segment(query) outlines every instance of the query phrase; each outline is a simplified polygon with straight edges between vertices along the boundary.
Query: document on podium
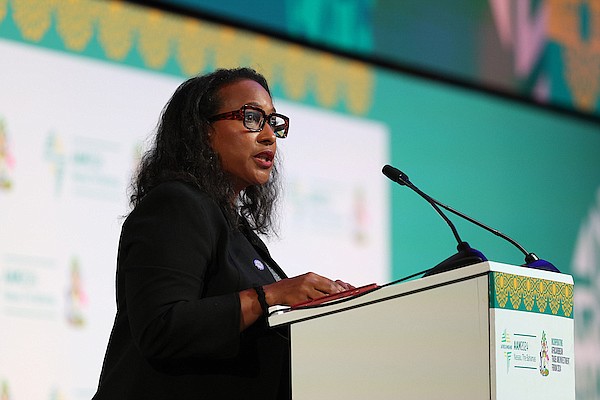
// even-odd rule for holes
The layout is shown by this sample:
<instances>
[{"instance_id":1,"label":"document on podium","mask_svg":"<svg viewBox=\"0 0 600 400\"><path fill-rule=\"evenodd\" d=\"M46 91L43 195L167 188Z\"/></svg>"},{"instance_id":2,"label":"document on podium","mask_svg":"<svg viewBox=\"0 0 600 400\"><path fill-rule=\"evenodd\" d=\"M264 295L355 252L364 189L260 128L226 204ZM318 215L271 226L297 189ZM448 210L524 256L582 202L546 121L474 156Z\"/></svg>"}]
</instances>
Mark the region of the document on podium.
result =
<instances>
[{"instance_id":1,"label":"document on podium","mask_svg":"<svg viewBox=\"0 0 600 400\"><path fill-rule=\"evenodd\" d=\"M374 283L368 285L340 292L331 294L315 299L308 300L300 303L295 304L290 307L293 310L301 308L307 308L319 305L324 304L337 300L345 298L357 296L363 293L369 292L379 288L379 285Z\"/></svg>"}]
</instances>

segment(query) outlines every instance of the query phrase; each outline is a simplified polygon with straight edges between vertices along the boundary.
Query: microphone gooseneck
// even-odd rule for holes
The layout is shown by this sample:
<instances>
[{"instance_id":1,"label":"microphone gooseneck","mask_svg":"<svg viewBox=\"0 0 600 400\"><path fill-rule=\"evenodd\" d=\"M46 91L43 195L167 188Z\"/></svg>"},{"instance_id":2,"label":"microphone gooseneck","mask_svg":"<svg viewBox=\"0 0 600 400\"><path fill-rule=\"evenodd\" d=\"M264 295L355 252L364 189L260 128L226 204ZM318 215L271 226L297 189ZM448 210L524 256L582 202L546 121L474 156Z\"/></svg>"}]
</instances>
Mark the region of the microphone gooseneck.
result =
<instances>
[{"instance_id":1,"label":"microphone gooseneck","mask_svg":"<svg viewBox=\"0 0 600 400\"><path fill-rule=\"evenodd\" d=\"M385 165L382 170L383 174L391 180L405 186L410 188L433 205L439 206L452 213L470 222L507 241L521 251L525 256L525 262L522 266L545 270L555 272L560 272L554 265L547 261L538 258L535 254L528 251L516 241L503 233L484 224L436 200L430 196L424 193L413 184L409 180L408 176L396 168L389 165ZM459 252L461 250L459 246Z\"/></svg>"},{"instance_id":2,"label":"microphone gooseneck","mask_svg":"<svg viewBox=\"0 0 600 400\"><path fill-rule=\"evenodd\" d=\"M397 169L389 165L383 167L382 172L390 179L402 185L410 188L431 204L431 205L440 216L444 219L451 229L456 240L459 243L463 242L455 226L447 216L443 213L435 202L431 201L430 197L415 186L411 183L407 175L406 175Z\"/></svg>"},{"instance_id":3,"label":"microphone gooseneck","mask_svg":"<svg viewBox=\"0 0 600 400\"><path fill-rule=\"evenodd\" d=\"M458 268L478 263L484 261L488 259L479 251L470 247L468 243L462 240L455 226L451 221L441 210L436 203L430 196L423 192L410 182L408 176L399 170L389 165L385 165L382 170L383 174L391 180L404 186L408 187L428 202L446 222L452 231L457 243L457 253L443 261L427 271L423 276L428 276Z\"/></svg>"}]
</instances>

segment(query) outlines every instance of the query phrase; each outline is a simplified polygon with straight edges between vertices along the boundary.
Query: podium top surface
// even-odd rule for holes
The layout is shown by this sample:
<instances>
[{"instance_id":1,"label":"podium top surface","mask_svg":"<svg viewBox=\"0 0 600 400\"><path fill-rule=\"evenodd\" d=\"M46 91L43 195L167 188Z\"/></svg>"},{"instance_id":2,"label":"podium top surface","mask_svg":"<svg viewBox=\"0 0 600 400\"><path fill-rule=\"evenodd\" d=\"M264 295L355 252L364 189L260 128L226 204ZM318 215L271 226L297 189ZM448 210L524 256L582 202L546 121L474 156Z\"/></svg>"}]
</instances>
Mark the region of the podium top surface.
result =
<instances>
[{"instance_id":1,"label":"podium top surface","mask_svg":"<svg viewBox=\"0 0 600 400\"><path fill-rule=\"evenodd\" d=\"M273 327L312 319L317 317L384 301L388 299L402 296L465 280L474 278L496 272L522 277L539 279L571 285L573 284L573 278L569 275L495 262L487 261L442 273L389 286L384 286L379 289L361 295L323 304L317 307L291 310L282 306L270 307L271 314L268 319L269 325Z\"/></svg>"}]
</instances>

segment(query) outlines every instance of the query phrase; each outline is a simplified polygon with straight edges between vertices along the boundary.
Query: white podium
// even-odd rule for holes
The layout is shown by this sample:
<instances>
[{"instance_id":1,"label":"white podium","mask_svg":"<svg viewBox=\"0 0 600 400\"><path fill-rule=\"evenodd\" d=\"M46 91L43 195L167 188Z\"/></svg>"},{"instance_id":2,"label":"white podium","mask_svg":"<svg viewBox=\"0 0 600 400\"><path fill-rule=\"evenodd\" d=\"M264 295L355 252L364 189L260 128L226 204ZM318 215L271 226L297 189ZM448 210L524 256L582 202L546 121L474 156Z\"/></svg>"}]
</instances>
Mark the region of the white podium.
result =
<instances>
[{"instance_id":1,"label":"white podium","mask_svg":"<svg viewBox=\"0 0 600 400\"><path fill-rule=\"evenodd\" d=\"M293 400L347 399L478 399L507 400L538 398L542 399L575 400L573 298L573 281L571 276L492 262L478 264L380 289L346 301L327 304L322 307L279 312L268 318L271 326L290 324L292 392Z\"/></svg>"}]
</instances>

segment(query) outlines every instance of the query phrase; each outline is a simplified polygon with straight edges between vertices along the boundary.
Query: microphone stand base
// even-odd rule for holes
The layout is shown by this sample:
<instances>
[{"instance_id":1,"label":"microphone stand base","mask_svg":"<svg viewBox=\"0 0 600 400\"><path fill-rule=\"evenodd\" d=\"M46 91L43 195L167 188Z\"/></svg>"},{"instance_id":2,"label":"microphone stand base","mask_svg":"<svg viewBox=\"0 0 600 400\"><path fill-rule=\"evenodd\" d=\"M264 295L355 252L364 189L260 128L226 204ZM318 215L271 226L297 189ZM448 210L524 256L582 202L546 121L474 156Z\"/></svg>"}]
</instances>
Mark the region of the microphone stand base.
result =
<instances>
[{"instance_id":1,"label":"microphone stand base","mask_svg":"<svg viewBox=\"0 0 600 400\"><path fill-rule=\"evenodd\" d=\"M487 258L479 251L470 247L467 242L461 242L457 247L458 251L457 253L441 262L429 270L422 276L425 277L471 265L479 263L487 260Z\"/></svg>"}]
</instances>

